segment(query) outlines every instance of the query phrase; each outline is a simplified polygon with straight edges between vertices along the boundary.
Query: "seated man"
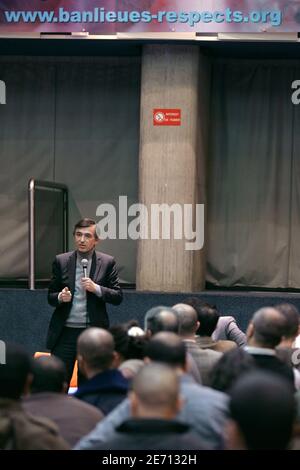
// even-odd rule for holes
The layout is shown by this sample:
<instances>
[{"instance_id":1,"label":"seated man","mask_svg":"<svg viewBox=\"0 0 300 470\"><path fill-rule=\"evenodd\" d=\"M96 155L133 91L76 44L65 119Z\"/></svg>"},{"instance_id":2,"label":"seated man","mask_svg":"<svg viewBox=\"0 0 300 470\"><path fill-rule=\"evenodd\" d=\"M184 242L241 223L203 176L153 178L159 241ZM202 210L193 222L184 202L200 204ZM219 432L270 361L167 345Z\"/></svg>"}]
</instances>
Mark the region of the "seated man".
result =
<instances>
[{"instance_id":1,"label":"seated man","mask_svg":"<svg viewBox=\"0 0 300 470\"><path fill-rule=\"evenodd\" d=\"M202 349L197 343L196 338L196 332L199 327L199 323L197 319L197 314L194 308L185 304L176 304L173 308L177 313L179 321L179 335L185 343L187 350L193 358L198 368L202 381L203 385L210 385L210 374L213 367L219 360L223 354L219 352L209 349Z\"/></svg>"},{"instance_id":2,"label":"seated man","mask_svg":"<svg viewBox=\"0 0 300 470\"><path fill-rule=\"evenodd\" d=\"M105 444L99 445L95 445L94 449L107 449L112 450L116 449L127 450L137 449L150 450L194 450L203 449L203 445L199 437L194 433L190 432L190 427L186 424L178 422L174 419L182 406L182 402L179 395L179 379L176 371L164 365L153 363L144 366L137 374L133 381L132 390L129 395L131 417L123 422L116 430L114 434Z\"/></svg>"},{"instance_id":3,"label":"seated man","mask_svg":"<svg viewBox=\"0 0 300 470\"><path fill-rule=\"evenodd\" d=\"M196 432L206 449L220 449L223 445L223 439L222 434L228 411L227 403L228 397L224 394L210 388L199 385L187 373L187 364L186 349L184 344L180 338L175 334L170 332L161 332L152 337L146 347L146 356L145 361L160 362L174 369L179 376L180 386L180 391L183 398L183 404L182 408L176 417L180 422L189 424L192 430ZM82 450L87 450L101 445L101 443L109 441L114 434L115 430L122 422L130 417L130 407L129 400L126 399L114 410L99 423L91 433L86 436L76 445L75 449Z\"/></svg>"},{"instance_id":4,"label":"seated man","mask_svg":"<svg viewBox=\"0 0 300 470\"><path fill-rule=\"evenodd\" d=\"M290 383L293 390L295 389L295 380L293 368L283 362L277 357L275 348L279 344L284 333L285 325L285 320L283 316L279 311L272 307L265 307L258 310L254 315L249 324L247 331L248 344L245 349L253 358L257 367L278 374Z\"/></svg>"},{"instance_id":5,"label":"seated man","mask_svg":"<svg viewBox=\"0 0 300 470\"><path fill-rule=\"evenodd\" d=\"M33 366L33 380L30 391L32 395L26 396L23 400L23 406L26 411L33 415L43 416L52 420L57 426L62 436L71 447L83 436L90 432L103 417L103 415L97 408L66 394L68 386L66 379L66 373L65 366L62 361L54 356L42 356L35 360Z\"/></svg>"},{"instance_id":6,"label":"seated man","mask_svg":"<svg viewBox=\"0 0 300 470\"><path fill-rule=\"evenodd\" d=\"M74 396L96 407L105 415L111 411L122 401L126 398L128 389L128 381L118 369L113 368L113 364L115 355L114 350L114 341L112 335L106 330L94 327L84 331L78 338L77 352L78 365L81 372L87 379L77 390Z\"/></svg>"},{"instance_id":7,"label":"seated man","mask_svg":"<svg viewBox=\"0 0 300 470\"><path fill-rule=\"evenodd\" d=\"M32 365L30 356L21 348L11 344L6 344L6 363L0 366L0 421L1 425L0 430L0 449L5 450L66 450L70 448L65 441L59 436L55 424L51 421L45 418L29 415L23 408L20 399L22 395L28 393L31 380Z\"/></svg>"},{"instance_id":8,"label":"seated man","mask_svg":"<svg viewBox=\"0 0 300 470\"><path fill-rule=\"evenodd\" d=\"M288 448L292 437L293 427L296 417L296 408L293 393L287 382L278 375L264 371L254 371L244 376L236 382L230 393L230 405L231 420L227 424L225 433L227 442L227 448L234 450L284 450Z\"/></svg>"}]
</instances>

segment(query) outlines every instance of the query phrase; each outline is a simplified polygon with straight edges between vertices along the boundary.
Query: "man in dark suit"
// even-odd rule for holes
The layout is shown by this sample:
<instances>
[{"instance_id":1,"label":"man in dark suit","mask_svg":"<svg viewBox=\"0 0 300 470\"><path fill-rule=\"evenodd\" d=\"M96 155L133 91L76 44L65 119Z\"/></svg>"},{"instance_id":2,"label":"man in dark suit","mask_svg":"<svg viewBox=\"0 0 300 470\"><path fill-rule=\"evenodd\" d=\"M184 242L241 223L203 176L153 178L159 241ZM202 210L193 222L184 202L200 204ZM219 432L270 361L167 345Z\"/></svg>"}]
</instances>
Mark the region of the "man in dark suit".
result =
<instances>
[{"instance_id":1,"label":"man in dark suit","mask_svg":"<svg viewBox=\"0 0 300 470\"><path fill-rule=\"evenodd\" d=\"M76 250L74 251L57 255L53 265L53 272L48 294L48 302L56 308L50 322L47 338L47 346L53 355L57 356L66 364L68 381L71 379L76 357L76 348L77 338L84 329L90 326L108 328L109 321L106 309L106 302L116 305L120 304L122 300L122 292L119 285L118 275L114 258L108 255L94 250L99 240L96 231L96 223L90 219L82 219L76 224L73 232ZM86 263L86 272L82 269Z\"/></svg>"}]
</instances>

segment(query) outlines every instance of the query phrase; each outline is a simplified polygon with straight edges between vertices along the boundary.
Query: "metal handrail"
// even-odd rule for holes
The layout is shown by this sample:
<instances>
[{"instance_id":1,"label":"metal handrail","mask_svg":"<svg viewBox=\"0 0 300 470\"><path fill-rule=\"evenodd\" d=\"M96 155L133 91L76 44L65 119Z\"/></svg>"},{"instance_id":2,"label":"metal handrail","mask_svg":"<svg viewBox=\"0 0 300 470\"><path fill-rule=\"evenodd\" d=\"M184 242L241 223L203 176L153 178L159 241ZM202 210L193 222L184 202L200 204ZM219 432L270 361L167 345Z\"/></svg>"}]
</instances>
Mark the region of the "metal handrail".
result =
<instances>
[{"instance_id":1,"label":"metal handrail","mask_svg":"<svg viewBox=\"0 0 300 470\"><path fill-rule=\"evenodd\" d=\"M47 188L59 189L63 191L64 199L64 230L63 251L68 251L68 187L63 184L39 180L35 180L34 178L30 178L28 185L29 218L29 287L30 291L35 289L35 190L38 188L42 189Z\"/></svg>"}]
</instances>

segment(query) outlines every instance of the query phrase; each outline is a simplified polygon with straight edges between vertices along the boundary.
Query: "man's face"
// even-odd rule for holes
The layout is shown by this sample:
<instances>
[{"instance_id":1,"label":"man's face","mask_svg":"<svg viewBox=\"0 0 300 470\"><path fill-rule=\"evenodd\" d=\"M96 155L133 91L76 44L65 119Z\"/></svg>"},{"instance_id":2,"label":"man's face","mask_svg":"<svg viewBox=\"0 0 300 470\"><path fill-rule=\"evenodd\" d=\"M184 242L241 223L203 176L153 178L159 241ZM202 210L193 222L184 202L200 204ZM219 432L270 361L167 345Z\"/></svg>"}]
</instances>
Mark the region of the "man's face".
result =
<instances>
[{"instance_id":1,"label":"man's face","mask_svg":"<svg viewBox=\"0 0 300 470\"><path fill-rule=\"evenodd\" d=\"M96 237L96 225L92 225L88 227L80 227L75 229L74 239L75 241L75 245L77 250L82 253L86 253L89 252L94 249L99 240Z\"/></svg>"}]
</instances>

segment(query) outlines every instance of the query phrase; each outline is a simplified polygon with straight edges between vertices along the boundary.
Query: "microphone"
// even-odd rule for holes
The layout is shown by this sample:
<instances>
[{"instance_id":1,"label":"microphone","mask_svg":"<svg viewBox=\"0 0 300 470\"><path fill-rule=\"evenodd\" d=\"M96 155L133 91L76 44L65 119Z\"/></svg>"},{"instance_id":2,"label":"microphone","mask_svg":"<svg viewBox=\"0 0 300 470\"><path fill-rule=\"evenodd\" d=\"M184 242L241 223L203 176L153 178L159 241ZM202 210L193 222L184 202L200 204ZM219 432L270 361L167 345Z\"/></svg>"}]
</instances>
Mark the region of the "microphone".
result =
<instances>
[{"instance_id":1,"label":"microphone","mask_svg":"<svg viewBox=\"0 0 300 470\"><path fill-rule=\"evenodd\" d=\"M87 259L83 259L82 258L81 263L83 270L83 275L86 279L87 275L87 271L88 261Z\"/></svg>"}]
</instances>

